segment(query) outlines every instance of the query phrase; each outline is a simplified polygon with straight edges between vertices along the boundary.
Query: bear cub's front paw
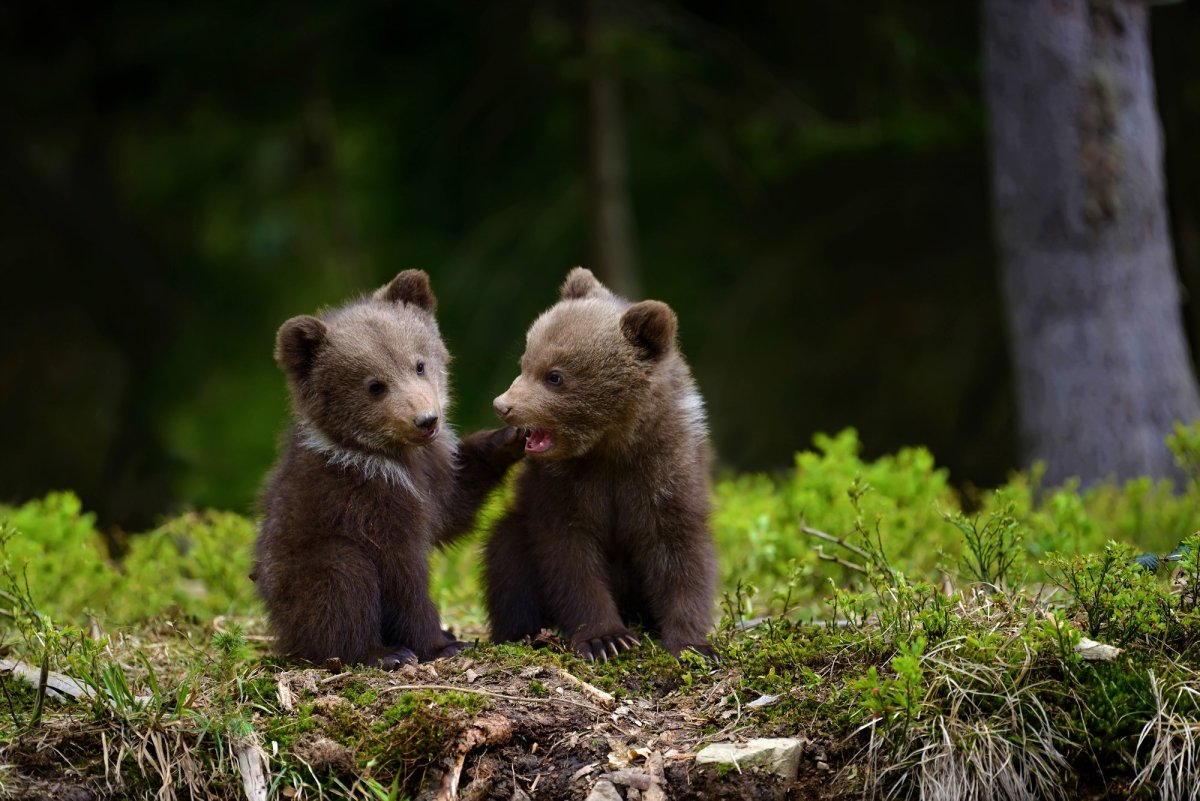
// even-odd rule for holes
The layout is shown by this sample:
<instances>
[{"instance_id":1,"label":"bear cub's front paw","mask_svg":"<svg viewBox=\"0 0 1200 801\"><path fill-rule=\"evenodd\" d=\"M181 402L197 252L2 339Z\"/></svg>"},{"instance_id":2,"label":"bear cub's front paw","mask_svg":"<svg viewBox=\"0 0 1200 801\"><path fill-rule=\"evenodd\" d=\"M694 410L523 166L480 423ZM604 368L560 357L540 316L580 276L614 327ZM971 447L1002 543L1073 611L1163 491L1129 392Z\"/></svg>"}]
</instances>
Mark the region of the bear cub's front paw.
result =
<instances>
[{"instance_id":1,"label":"bear cub's front paw","mask_svg":"<svg viewBox=\"0 0 1200 801\"><path fill-rule=\"evenodd\" d=\"M496 455L509 463L517 461L525 456L525 442L530 433L529 429L508 426L496 430L492 440Z\"/></svg>"},{"instance_id":2,"label":"bear cub's front paw","mask_svg":"<svg viewBox=\"0 0 1200 801\"><path fill-rule=\"evenodd\" d=\"M598 661L605 662L612 658L616 658L620 652L631 650L639 644L639 640L626 629L621 628L608 633L598 634L581 634L571 639L571 646L576 656L587 661Z\"/></svg>"},{"instance_id":3,"label":"bear cub's front paw","mask_svg":"<svg viewBox=\"0 0 1200 801\"><path fill-rule=\"evenodd\" d=\"M377 667L385 671L394 671L405 665L416 663L418 659L415 652L405 646L385 646L376 653L374 657L368 660L368 666Z\"/></svg>"},{"instance_id":4,"label":"bear cub's front paw","mask_svg":"<svg viewBox=\"0 0 1200 801\"><path fill-rule=\"evenodd\" d=\"M683 651L692 651L712 662L720 662L719 658L710 642L706 640L694 641L683 641L670 638L664 638L664 648L674 656L678 658Z\"/></svg>"},{"instance_id":5,"label":"bear cub's front paw","mask_svg":"<svg viewBox=\"0 0 1200 801\"><path fill-rule=\"evenodd\" d=\"M434 654L432 658L437 659L448 658L453 656L466 649L475 647L472 643L457 640L453 640Z\"/></svg>"}]
</instances>

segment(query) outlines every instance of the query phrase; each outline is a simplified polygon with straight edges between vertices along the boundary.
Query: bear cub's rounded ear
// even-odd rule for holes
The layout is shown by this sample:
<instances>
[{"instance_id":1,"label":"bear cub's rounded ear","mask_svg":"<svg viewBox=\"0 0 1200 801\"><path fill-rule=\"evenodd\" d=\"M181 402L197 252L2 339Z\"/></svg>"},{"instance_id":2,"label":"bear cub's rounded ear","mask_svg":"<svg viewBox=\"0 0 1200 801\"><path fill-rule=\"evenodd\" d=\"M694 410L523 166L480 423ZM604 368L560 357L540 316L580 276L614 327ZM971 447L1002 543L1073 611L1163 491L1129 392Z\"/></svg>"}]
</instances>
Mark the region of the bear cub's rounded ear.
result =
<instances>
[{"instance_id":1,"label":"bear cub's rounded ear","mask_svg":"<svg viewBox=\"0 0 1200 801\"><path fill-rule=\"evenodd\" d=\"M560 290L560 300L566 300L583 298L590 295L607 293L607 290L589 269L581 267L575 267L569 273Z\"/></svg>"},{"instance_id":2,"label":"bear cub's rounded ear","mask_svg":"<svg viewBox=\"0 0 1200 801\"><path fill-rule=\"evenodd\" d=\"M431 287L428 275L422 270L411 269L402 271L387 285L374 292L375 299L395 303L407 303L423 309L431 313L436 311L436 299Z\"/></svg>"},{"instance_id":3,"label":"bear cub's rounded ear","mask_svg":"<svg viewBox=\"0 0 1200 801\"><path fill-rule=\"evenodd\" d=\"M674 347L677 328L677 317L670 307L660 301L648 300L631 305L621 317L621 330L626 339L644 351L648 357L657 359Z\"/></svg>"},{"instance_id":4,"label":"bear cub's rounded ear","mask_svg":"<svg viewBox=\"0 0 1200 801\"><path fill-rule=\"evenodd\" d=\"M320 319L306 315L290 319L283 324L277 333L274 358L286 374L297 380L304 379L309 373L321 348L327 340L328 328Z\"/></svg>"}]
</instances>

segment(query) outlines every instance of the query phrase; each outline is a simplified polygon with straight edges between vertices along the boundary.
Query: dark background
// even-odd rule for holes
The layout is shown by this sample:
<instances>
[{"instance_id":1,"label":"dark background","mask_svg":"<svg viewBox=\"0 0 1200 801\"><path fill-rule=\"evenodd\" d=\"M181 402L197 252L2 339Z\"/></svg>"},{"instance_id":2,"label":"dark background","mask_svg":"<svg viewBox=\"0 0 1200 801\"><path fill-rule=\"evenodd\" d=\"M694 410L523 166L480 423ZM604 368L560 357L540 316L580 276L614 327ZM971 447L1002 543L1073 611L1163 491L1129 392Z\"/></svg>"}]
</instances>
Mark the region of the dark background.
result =
<instances>
[{"instance_id":1,"label":"dark background","mask_svg":"<svg viewBox=\"0 0 1200 801\"><path fill-rule=\"evenodd\" d=\"M569 266L590 263L585 58L577 3L482 1L426 4L153 2L85 5L6 3L0 6L0 340L0 502L71 487L110 525L141 527L184 505L249 509L287 415L284 382L271 358L274 331L283 320L375 287L408 266L430 271L455 365L458 426L465 430L495 424L489 402L514 376L526 326L552 299ZM1011 381L991 231L977 6L963 0L688 4L650 1L607 4L602 47L619 75L642 294L668 301L681 317L681 339L707 398L721 467L740 470L785 468L816 431L857 426L871 455L916 442L930 447L958 483L995 484L1017 465ZM1183 287L1200 290L1200 12L1194 4L1155 6L1152 33L1176 253ZM1186 317L1194 353L1200 328L1192 299Z\"/></svg>"}]
</instances>

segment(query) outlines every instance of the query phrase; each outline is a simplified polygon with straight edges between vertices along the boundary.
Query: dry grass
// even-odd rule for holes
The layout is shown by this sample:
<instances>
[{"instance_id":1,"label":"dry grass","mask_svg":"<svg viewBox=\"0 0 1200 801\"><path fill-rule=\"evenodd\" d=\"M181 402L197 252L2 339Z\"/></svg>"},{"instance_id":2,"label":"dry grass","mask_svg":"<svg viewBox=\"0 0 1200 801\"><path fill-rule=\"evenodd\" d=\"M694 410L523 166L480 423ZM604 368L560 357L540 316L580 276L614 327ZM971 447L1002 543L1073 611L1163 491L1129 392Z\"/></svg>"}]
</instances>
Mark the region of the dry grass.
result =
<instances>
[{"instance_id":1,"label":"dry grass","mask_svg":"<svg viewBox=\"0 0 1200 801\"><path fill-rule=\"evenodd\" d=\"M1134 783L1135 791L1148 786L1157 788L1158 796L1165 801L1181 801L1200 798L1200 709L1200 683L1191 677L1165 687L1152 672L1150 681L1157 711L1145 725L1138 739L1136 751L1140 768Z\"/></svg>"}]
</instances>

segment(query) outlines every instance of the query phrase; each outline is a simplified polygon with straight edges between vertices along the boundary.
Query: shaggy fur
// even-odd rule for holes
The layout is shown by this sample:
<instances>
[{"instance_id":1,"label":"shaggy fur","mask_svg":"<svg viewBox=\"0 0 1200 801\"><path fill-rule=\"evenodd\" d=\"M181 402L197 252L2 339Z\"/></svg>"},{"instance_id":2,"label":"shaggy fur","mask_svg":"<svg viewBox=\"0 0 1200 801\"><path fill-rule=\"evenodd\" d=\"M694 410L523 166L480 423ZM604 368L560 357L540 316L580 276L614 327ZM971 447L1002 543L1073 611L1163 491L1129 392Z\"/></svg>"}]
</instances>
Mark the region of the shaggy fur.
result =
<instances>
[{"instance_id":1,"label":"shaggy fur","mask_svg":"<svg viewBox=\"0 0 1200 801\"><path fill-rule=\"evenodd\" d=\"M639 622L661 637L665 648L677 656L684 647L712 654L707 641L716 579L716 553L708 525L710 452L701 397L676 344L676 315L658 300L631 304L611 293L586 269L576 268L567 276L559 302L538 318L529 330L519 378L494 402L498 415L512 426L531 429L514 507L499 523L487 542L485 576L493 639L504 642L536 634L544 626L559 626L582 657L604 659L636 644L625 623Z\"/></svg>"},{"instance_id":2,"label":"shaggy fur","mask_svg":"<svg viewBox=\"0 0 1200 801\"><path fill-rule=\"evenodd\" d=\"M409 269L371 296L317 317L303 316L286 321L277 334L276 359L288 378L295 418L284 452L268 480L262 499L264 515L256 547L255 581L268 610L279 652L318 663L336 657L347 663L396 664L448 655L463 646L442 631L437 610L428 594L428 558L432 547L468 530L482 501L521 454L521 438L512 428L478 432L458 442L444 420L449 406L448 355L434 318L436 303L425 273Z\"/></svg>"}]
</instances>

